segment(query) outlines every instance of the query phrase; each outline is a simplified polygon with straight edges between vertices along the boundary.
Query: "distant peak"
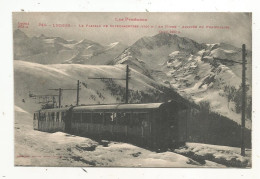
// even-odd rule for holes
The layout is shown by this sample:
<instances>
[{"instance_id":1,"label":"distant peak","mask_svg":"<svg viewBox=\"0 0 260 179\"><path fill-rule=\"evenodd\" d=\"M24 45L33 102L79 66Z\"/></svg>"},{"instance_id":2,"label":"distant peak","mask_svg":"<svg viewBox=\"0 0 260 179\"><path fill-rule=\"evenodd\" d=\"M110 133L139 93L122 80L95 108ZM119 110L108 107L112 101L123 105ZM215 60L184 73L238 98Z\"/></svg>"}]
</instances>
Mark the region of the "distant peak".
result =
<instances>
[{"instance_id":1,"label":"distant peak","mask_svg":"<svg viewBox=\"0 0 260 179\"><path fill-rule=\"evenodd\" d=\"M14 38L27 38L27 36L22 30L18 29L16 29L13 34L14 34Z\"/></svg>"},{"instance_id":2,"label":"distant peak","mask_svg":"<svg viewBox=\"0 0 260 179\"><path fill-rule=\"evenodd\" d=\"M87 39L83 39L78 42L80 43L91 43L91 44L95 42L92 41Z\"/></svg>"},{"instance_id":3,"label":"distant peak","mask_svg":"<svg viewBox=\"0 0 260 179\"><path fill-rule=\"evenodd\" d=\"M109 45L114 46L119 44L119 42L112 42L114 43L110 43Z\"/></svg>"},{"instance_id":4,"label":"distant peak","mask_svg":"<svg viewBox=\"0 0 260 179\"><path fill-rule=\"evenodd\" d=\"M17 33L21 32L24 33L22 30L18 29L17 29L13 32Z\"/></svg>"},{"instance_id":5,"label":"distant peak","mask_svg":"<svg viewBox=\"0 0 260 179\"><path fill-rule=\"evenodd\" d=\"M112 42L114 43L109 43L111 44L107 45L108 49L115 47L120 43L118 42Z\"/></svg>"},{"instance_id":6,"label":"distant peak","mask_svg":"<svg viewBox=\"0 0 260 179\"><path fill-rule=\"evenodd\" d=\"M38 37L41 38L45 38L47 37L43 34L42 34Z\"/></svg>"},{"instance_id":7,"label":"distant peak","mask_svg":"<svg viewBox=\"0 0 260 179\"><path fill-rule=\"evenodd\" d=\"M175 34L165 33L159 33L153 36L153 37L157 38L166 37L177 37L179 36Z\"/></svg>"}]
</instances>

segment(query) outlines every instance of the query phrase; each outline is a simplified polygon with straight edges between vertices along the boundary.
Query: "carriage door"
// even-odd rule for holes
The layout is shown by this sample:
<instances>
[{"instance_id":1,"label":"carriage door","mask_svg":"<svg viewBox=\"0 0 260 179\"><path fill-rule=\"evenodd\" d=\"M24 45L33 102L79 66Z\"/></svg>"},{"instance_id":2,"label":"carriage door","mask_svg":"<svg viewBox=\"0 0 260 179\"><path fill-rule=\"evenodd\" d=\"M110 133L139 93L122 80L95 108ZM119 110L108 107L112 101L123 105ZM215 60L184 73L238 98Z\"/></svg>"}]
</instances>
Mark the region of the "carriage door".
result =
<instances>
[{"instance_id":1,"label":"carriage door","mask_svg":"<svg viewBox=\"0 0 260 179\"><path fill-rule=\"evenodd\" d=\"M34 130L38 130L39 118L39 112L35 113L37 112L34 113L34 116L33 120L34 118L33 122L33 126Z\"/></svg>"},{"instance_id":2,"label":"carriage door","mask_svg":"<svg viewBox=\"0 0 260 179\"><path fill-rule=\"evenodd\" d=\"M72 113L71 109L69 109L69 110L65 112L64 120L65 124L65 131L66 133L70 133L71 131Z\"/></svg>"},{"instance_id":3,"label":"carriage door","mask_svg":"<svg viewBox=\"0 0 260 179\"><path fill-rule=\"evenodd\" d=\"M145 113L145 112L143 113L139 113L139 118L141 122L142 136L142 137L147 138L151 137L150 136L151 125L149 121L150 121L149 118L149 113Z\"/></svg>"},{"instance_id":4,"label":"carriage door","mask_svg":"<svg viewBox=\"0 0 260 179\"><path fill-rule=\"evenodd\" d=\"M187 117L189 111L186 109L182 109L184 110L179 110L178 115L178 127L180 130L178 132L178 139L179 143L184 144L185 144L185 143L187 140L187 119L188 115Z\"/></svg>"},{"instance_id":5,"label":"carriage door","mask_svg":"<svg viewBox=\"0 0 260 179\"><path fill-rule=\"evenodd\" d=\"M177 143L178 141L178 114L176 113L168 113L170 114L169 118L170 116L169 121L170 132L171 138L173 143Z\"/></svg>"},{"instance_id":6,"label":"carriage door","mask_svg":"<svg viewBox=\"0 0 260 179\"><path fill-rule=\"evenodd\" d=\"M173 112L175 111L169 111L168 109L166 113L165 111L166 119L166 123L164 123L168 126L166 126L167 130L165 130L166 134L165 133L166 137L166 138L168 142L168 146L173 146L177 144L178 142L178 117L177 113Z\"/></svg>"}]
</instances>

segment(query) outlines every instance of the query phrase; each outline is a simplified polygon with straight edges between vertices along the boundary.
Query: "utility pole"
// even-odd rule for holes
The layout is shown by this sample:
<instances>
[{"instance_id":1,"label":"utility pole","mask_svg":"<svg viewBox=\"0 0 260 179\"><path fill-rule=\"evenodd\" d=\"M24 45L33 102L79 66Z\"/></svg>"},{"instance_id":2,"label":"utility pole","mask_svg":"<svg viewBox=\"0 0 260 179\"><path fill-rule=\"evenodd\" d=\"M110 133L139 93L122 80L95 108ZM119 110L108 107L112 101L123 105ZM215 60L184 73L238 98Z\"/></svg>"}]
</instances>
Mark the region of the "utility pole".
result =
<instances>
[{"instance_id":1,"label":"utility pole","mask_svg":"<svg viewBox=\"0 0 260 179\"><path fill-rule=\"evenodd\" d=\"M125 96L126 94L125 99L125 103L128 104L128 93L129 95L128 88L129 74L129 67L127 64L126 69L126 87Z\"/></svg>"},{"instance_id":2,"label":"utility pole","mask_svg":"<svg viewBox=\"0 0 260 179\"><path fill-rule=\"evenodd\" d=\"M52 98L53 104L53 108L55 108L55 97L53 95L53 100Z\"/></svg>"},{"instance_id":3,"label":"utility pole","mask_svg":"<svg viewBox=\"0 0 260 179\"><path fill-rule=\"evenodd\" d=\"M128 96L129 92L128 85L130 77L130 70L128 64L126 67L126 78L111 78L97 77L90 77L87 79L98 79L105 80L103 79L112 80L125 80L126 82L125 98L125 102L127 105L128 101Z\"/></svg>"},{"instance_id":4,"label":"utility pole","mask_svg":"<svg viewBox=\"0 0 260 179\"><path fill-rule=\"evenodd\" d=\"M58 90L59 92L58 96L59 94L59 108L61 108L61 100L62 92L60 87Z\"/></svg>"},{"instance_id":5,"label":"utility pole","mask_svg":"<svg viewBox=\"0 0 260 179\"><path fill-rule=\"evenodd\" d=\"M68 89L58 88L56 89L50 89L48 90L53 90L58 91L59 101L59 105L58 105L60 109L61 107L61 103L62 91L67 90L78 90L76 89Z\"/></svg>"},{"instance_id":6,"label":"utility pole","mask_svg":"<svg viewBox=\"0 0 260 179\"><path fill-rule=\"evenodd\" d=\"M39 99L39 103L38 101L39 105L40 103L45 104L45 105L50 103L51 101L53 104L53 109L55 105L56 100L55 102L55 97L59 96L57 95L41 95L33 94L30 90L29 92L29 97L35 99ZM52 99L52 100L49 99L53 98Z\"/></svg>"},{"instance_id":7,"label":"utility pole","mask_svg":"<svg viewBox=\"0 0 260 179\"><path fill-rule=\"evenodd\" d=\"M246 100L246 73L245 75L246 69L246 46L244 43L242 46L242 104L241 123L241 155L244 156L245 156L245 146L244 137L245 121L245 116Z\"/></svg>"},{"instance_id":8,"label":"utility pole","mask_svg":"<svg viewBox=\"0 0 260 179\"><path fill-rule=\"evenodd\" d=\"M76 106L80 105L79 104L79 95L80 85L80 81L78 79L77 84L77 93Z\"/></svg>"}]
</instances>

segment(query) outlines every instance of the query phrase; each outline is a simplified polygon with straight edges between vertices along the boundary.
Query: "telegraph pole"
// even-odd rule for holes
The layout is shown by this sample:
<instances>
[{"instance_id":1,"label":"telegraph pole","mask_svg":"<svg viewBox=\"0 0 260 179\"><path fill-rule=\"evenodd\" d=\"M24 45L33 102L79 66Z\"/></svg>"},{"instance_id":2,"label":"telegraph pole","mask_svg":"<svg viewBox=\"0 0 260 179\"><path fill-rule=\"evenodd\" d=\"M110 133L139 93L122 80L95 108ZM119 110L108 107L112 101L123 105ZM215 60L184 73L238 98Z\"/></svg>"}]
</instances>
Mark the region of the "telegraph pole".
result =
<instances>
[{"instance_id":1,"label":"telegraph pole","mask_svg":"<svg viewBox=\"0 0 260 179\"><path fill-rule=\"evenodd\" d=\"M53 100L52 98L53 104L53 108L55 108L55 97L53 95Z\"/></svg>"},{"instance_id":2,"label":"telegraph pole","mask_svg":"<svg viewBox=\"0 0 260 179\"><path fill-rule=\"evenodd\" d=\"M78 79L77 84L77 93L76 106L80 105L79 104L79 95L80 85L80 81Z\"/></svg>"},{"instance_id":3,"label":"telegraph pole","mask_svg":"<svg viewBox=\"0 0 260 179\"><path fill-rule=\"evenodd\" d=\"M59 96L57 95L41 95L33 94L30 90L29 92L29 96L30 98L39 99L39 102L37 103L49 104L47 103L52 102L53 104L53 109L55 105L56 100L55 102L55 97ZM50 99L52 98L52 100L48 100ZM42 102L41 100L42 98Z\"/></svg>"},{"instance_id":4,"label":"telegraph pole","mask_svg":"<svg viewBox=\"0 0 260 179\"><path fill-rule=\"evenodd\" d=\"M59 101L59 108L61 108L61 103L62 91L67 90L79 90L77 89L68 89L59 88L55 89L50 89L48 90L53 90L58 91ZM78 99L78 98L77 97L77 99ZM78 101L77 100L77 102L78 102Z\"/></svg>"},{"instance_id":5,"label":"telegraph pole","mask_svg":"<svg viewBox=\"0 0 260 179\"><path fill-rule=\"evenodd\" d=\"M245 75L246 69L246 46L244 43L242 46L242 104L241 123L241 155L244 156L245 156L245 146L244 137L245 121L245 115L246 99L246 73Z\"/></svg>"},{"instance_id":6,"label":"telegraph pole","mask_svg":"<svg viewBox=\"0 0 260 179\"><path fill-rule=\"evenodd\" d=\"M126 69L126 87L125 96L126 94L125 99L125 103L128 104L128 94L129 94L128 90L129 92L128 88L129 74L129 67L127 64Z\"/></svg>"},{"instance_id":7,"label":"telegraph pole","mask_svg":"<svg viewBox=\"0 0 260 179\"><path fill-rule=\"evenodd\" d=\"M125 102L127 105L128 101L128 96L129 92L128 85L130 77L129 78L130 74L129 75L130 71L128 64L126 67L126 78L111 78L97 77L90 77L87 79L98 79L105 80L103 79L112 80L125 80L126 82L125 99Z\"/></svg>"},{"instance_id":8,"label":"telegraph pole","mask_svg":"<svg viewBox=\"0 0 260 179\"><path fill-rule=\"evenodd\" d=\"M58 93L59 97L59 108L61 108L61 99L62 93L61 88L58 89L59 95Z\"/></svg>"}]
</instances>

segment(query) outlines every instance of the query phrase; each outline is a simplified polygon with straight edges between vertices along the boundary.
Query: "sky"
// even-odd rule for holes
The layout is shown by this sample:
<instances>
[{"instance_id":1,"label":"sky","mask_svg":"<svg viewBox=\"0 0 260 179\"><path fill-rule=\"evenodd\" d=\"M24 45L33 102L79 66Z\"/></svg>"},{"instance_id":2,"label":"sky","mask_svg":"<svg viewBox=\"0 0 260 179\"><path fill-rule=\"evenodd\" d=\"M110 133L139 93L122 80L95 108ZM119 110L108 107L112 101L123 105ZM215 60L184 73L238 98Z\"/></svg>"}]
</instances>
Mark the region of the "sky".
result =
<instances>
[{"instance_id":1,"label":"sky","mask_svg":"<svg viewBox=\"0 0 260 179\"><path fill-rule=\"evenodd\" d=\"M140 38L146 36L152 36L157 34L161 31L166 31L173 30L177 31L177 35L190 38L201 43L215 43L224 42L239 47L245 43L248 49L252 48L252 13L151 13L147 12L139 13L99 13L95 12L89 13L80 12L75 13L69 12L58 13L48 12L43 13L29 12L17 12L13 14L13 30L17 29L19 23L29 23L28 28L19 28L31 37L43 34L47 36L58 36L68 40L77 40L88 39L105 45L114 42L120 42L127 45L131 45ZM103 25L140 25L149 26L149 28L121 28L103 27ZM205 27L207 26L222 26L229 27L229 29L210 29ZM146 21L125 21L126 18L148 19ZM53 24L70 24L70 27L53 27ZM181 28L184 26L204 26L204 28ZM171 26L176 26L176 28L165 28L166 25ZM88 27L91 25L101 25L101 27ZM45 24L48 26L41 26L38 24ZM164 28L158 28L158 26L163 26ZM124 21L117 21L122 18ZM85 27L78 27L83 25ZM152 29L151 26L155 26Z\"/></svg>"}]
</instances>

